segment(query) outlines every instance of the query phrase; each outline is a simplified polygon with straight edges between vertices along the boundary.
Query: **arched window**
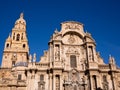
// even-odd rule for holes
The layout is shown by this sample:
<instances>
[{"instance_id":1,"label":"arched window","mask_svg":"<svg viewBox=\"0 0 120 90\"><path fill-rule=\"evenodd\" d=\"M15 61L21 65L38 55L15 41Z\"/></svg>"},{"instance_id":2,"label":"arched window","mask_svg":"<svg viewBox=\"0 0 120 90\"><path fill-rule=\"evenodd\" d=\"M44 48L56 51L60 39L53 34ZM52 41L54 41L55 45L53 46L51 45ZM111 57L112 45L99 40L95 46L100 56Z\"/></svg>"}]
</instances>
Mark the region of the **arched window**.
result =
<instances>
[{"instance_id":1,"label":"arched window","mask_svg":"<svg viewBox=\"0 0 120 90\"><path fill-rule=\"evenodd\" d=\"M15 61L12 61L12 66L16 65L15 64Z\"/></svg>"},{"instance_id":2,"label":"arched window","mask_svg":"<svg viewBox=\"0 0 120 90\"><path fill-rule=\"evenodd\" d=\"M23 48L27 47L25 46L27 45L23 44Z\"/></svg>"},{"instance_id":3,"label":"arched window","mask_svg":"<svg viewBox=\"0 0 120 90\"><path fill-rule=\"evenodd\" d=\"M22 32L21 40L23 40L23 34Z\"/></svg>"},{"instance_id":4,"label":"arched window","mask_svg":"<svg viewBox=\"0 0 120 90\"><path fill-rule=\"evenodd\" d=\"M7 42L6 48L10 47L9 46L9 44Z\"/></svg>"},{"instance_id":5,"label":"arched window","mask_svg":"<svg viewBox=\"0 0 120 90\"><path fill-rule=\"evenodd\" d=\"M76 56L75 55L71 55L70 58L70 64L72 68L73 68L77 67L76 58Z\"/></svg>"},{"instance_id":6,"label":"arched window","mask_svg":"<svg viewBox=\"0 0 120 90\"><path fill-rule=\"evenodd\" d=\"M20 39L20 34L17 34L16 41L19 41Z\"/></svg>"},{"instance_id":7,"label":"arched window","mask_svg":"<svg viewBox=\"0 0 120 90\"><path fill-rule=\"evenodd\" d=\"M38 82L38 90L45 90L45 87L44 76L42 73L40 76L40 82Z\"/></svg>"},{"instance_id":8,"label":"arched window","mask_svg":"<svg viewBox=\"0 0 120 90\"><path fill-rule=\"evenodd\" d=\"M15 39L15 34L14 32L13 39L14 41Z\"/></svg>"},{"instance_id":9,"label":"arched window","mask_svg":"<svg viewBox=\"0 0 120 90\"><path fill-rule=\"evenodd\" d=\"M96 75L93 75L92 79L93 83L92 81L93 87L94 89L92 90L96 90L97 88L97 84Z\"/></svg>"},{"instance_id":10,"label":"arched window","mask_svg":"<svg viewBox=\"0 0 120 90\"><path fill-rule=\"evenodd\" d=\"M22 75L20 74L18 74L18 80L21 80L22 79Z\"/></svg>"},{"instance_id":11,"label":"arched window","mask_svg":"<svg viewBox=\"0 0 120 90\"><path fill-rule=\"evenodd\" d=\"M40 81L44 81L44 75L40 75Z\"/></svg>"},{"instance_id":12,"label":"arched window","mask_svg":"<svg viewBox=\"0 0 120 90\"><path fill-rule=\"evenodd\" d=\"M94 61L93 48L94 47L90 46L88 47L89 51L89 59L90 61Z\"/></svg>"}]
</instances>

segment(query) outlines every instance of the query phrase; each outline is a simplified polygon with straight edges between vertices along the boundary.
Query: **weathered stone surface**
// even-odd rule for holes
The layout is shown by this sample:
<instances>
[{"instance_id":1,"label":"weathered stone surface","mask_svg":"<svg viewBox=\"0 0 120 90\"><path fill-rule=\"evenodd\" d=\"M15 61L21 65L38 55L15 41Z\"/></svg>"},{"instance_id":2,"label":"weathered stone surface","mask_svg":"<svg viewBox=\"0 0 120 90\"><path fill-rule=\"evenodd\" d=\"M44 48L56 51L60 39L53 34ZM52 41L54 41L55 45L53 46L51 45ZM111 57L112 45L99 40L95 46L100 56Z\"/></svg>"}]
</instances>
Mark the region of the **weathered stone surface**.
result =
<instances>
[{"instance_id":1,"label":"weathered stone surface","mask_svg":"<svg viewBox=\"0 0 120 90\"><path fill-rule=\"evenodd\" d=\"M6 40L3 55L2 64L0 70L0 90L120 90L120 68L117 67L115 63L115 59L114 58L110 56L109 63L110 64L105 64L103 59L101 58L100 53L95 50L96 46L95 41L92 37L90 33L84 32L84 29L83 24L73 21L69 21L61 23L61 30L59 31L56 29L51 38L49 42L49 49L45 51L44 50L44 55L41 57L39 62L36 62L36 54L32 55L29 55L29 47L26 32L26 21L24 20L23 13L21 13L20 18L16 21L14 26L12 30L12 35L9 35L7 39Z\"/></svg>"}]
</instances>

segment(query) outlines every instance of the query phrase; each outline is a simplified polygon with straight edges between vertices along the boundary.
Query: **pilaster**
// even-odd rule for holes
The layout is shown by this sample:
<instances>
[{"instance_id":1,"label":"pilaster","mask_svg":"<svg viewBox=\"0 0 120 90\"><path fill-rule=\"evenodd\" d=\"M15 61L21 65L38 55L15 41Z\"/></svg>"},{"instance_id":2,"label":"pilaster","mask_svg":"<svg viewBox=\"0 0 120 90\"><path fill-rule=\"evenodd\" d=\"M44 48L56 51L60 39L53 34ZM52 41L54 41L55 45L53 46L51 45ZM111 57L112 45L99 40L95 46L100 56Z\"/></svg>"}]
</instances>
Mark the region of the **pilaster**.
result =
<instances>
[{"instance_id":1,"label":"pilaster","mask_svg":"<svg viewBox=\"0 0 120 90\"><path fill-rule=\"evenodd\" d=\"M55 74L53 74L53 90L56 90L56 83Z\"/></svg>"},{"instance_id":2,"label":"pilaster","mask_svg":"<svg viewBox=\"0 0 120 90\"><path fill-rule=\"evenodd\" d=\"M63 84L62 79L62 75L60 75L60 90L64 89L63 88L62 86Z\"/></svg>"},{"instance_id":3,"label":"pilaster","mask_svg":"<svg viewBox=\"0 0 120 90\"><path fill-rule=\"evenodd\" d=\"M92 75L90 75L90 90L93 90L93 86Z\"/></svg>"},{"instance_id":4,"label":"pilaster","mask_svg":"<svg viewBox=\"0 0 120 90\"><path fill-rule=\"evenodd\" d=\"M52 83L53 85L52 78L52 74L50 74L49 77L49 86L48 90L52 90L52 86L53 88Z\"/></svg>"}]
</instances>

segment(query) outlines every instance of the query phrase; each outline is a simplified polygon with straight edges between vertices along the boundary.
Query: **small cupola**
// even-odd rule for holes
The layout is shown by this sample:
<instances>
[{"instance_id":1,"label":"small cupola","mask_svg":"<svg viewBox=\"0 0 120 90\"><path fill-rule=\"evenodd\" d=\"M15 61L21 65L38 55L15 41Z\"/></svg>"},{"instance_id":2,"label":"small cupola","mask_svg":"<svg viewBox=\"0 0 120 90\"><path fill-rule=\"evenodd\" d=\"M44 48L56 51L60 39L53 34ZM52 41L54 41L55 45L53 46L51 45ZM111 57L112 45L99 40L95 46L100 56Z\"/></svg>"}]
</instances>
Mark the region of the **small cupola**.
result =
<instances>
[{"instance_id":1,"label":"small cupola","mask_svg":"<svg viewBox=\"0 0 120 90\"><path fill-rule=\"evenodd\" d=\"M20 18L16 20L15 25L15 27L13 28L18 29L26 29L26 21L24 19L24 14L22 12L20 15Z\"/></svg>"},{"instance_id":2,"label":"small cupola","mask_svg":"<svg viewBox=\"0 0 120 90\"><path fill-rule=\"evenodd\" d=\"M21 24L19 23L24 24L26 25L26 21L24 19L24 14L22 12L20 15L20 18L16 20L15 24Z\"/></svg>"}]
</instances>

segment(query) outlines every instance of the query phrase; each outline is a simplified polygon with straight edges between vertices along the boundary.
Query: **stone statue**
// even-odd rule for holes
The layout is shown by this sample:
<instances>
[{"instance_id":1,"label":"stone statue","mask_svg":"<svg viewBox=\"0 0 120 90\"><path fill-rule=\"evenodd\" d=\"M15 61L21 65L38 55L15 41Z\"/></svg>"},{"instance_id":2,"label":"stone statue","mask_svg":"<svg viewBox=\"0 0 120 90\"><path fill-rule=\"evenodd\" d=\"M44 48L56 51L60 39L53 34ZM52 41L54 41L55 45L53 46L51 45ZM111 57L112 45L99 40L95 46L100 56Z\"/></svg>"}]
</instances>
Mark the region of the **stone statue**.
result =
<instances>
[{"instance_id":1,"label":"stone statue","mask_svg":"<svg viewBox=\"0 0 120 90\"><path fill-rule=\"evenodd\" d=\"M36 53L34 53L33 58L33 62L37 61L36 60Z\"/></svg>"},{"instance_id":2,"label":"stone statue","mask_svg":"<svg viewBox=\"0 0 120 90\"><path fill-rule=\"evenodd\" d=\"M89 60L92 61L93 61L93 55L92 48L89 48Z\"/></svg>"},{"instance_id":3,"label":"stone statue","mask_svg":"<svg viewBox=\"0 0 120 90\"><path fill-rule=\"evenodd\" d=\"M33 61L32 60L32 55L30 53L29 58L29 62Z\"/></svg>"},{"instance_id":4,"label":"stone statue","mask_svg":"<svg viewBox=\"0 0 120 90\"><path fill-rule=\"evenodd\" d=\"M56 61L58 61L60 56L59 47L56 47L55 57Z\"/></svg>"},{"instance_id":5,"label":"stone statue","mask_svg":"<svg viewBox=\"0 0 120 90\"><path fill-rule=\"evenodd\" d=\"M111 64L115 64L115 61L114 56L113 58L110 54L109 59L109 63Z\"/></svg>"}]
</instances>

